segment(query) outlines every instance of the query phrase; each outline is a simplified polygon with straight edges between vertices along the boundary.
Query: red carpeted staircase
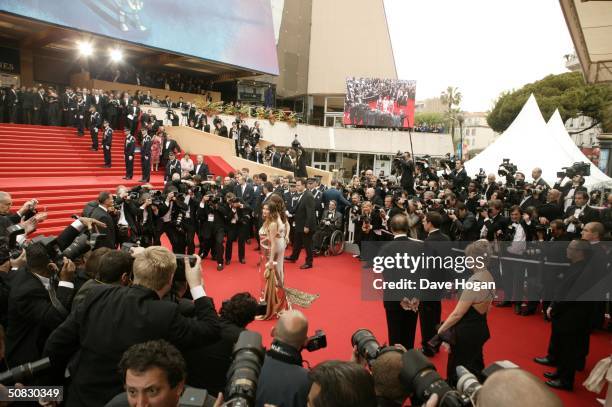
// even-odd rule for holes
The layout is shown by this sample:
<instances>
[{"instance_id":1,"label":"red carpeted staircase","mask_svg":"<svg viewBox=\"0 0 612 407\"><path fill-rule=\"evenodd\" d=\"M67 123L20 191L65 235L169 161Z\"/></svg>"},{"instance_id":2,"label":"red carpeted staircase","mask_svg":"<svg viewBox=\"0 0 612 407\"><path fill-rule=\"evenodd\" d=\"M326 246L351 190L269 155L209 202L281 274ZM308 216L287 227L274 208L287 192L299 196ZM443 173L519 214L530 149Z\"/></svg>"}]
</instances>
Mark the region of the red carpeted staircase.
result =
<instances>
[{"instance_id":1,"label":"red carpeted staircase","mask_svg":"<svg viewBox=\"0 0 612 407\"><path fill-rule=\"evenodd\" d=\"M13 210L18 210L25 201L34 198L39 200L39 211L48 213L48 219L41 223L34 234L58 234L72 221L71 214L81 214L84 204L95 199L100 192L105 190L114 192L118 185L135 186L141 177L140 164L140 154L136 152L133 181L126 181L121 178L126 174L123 154L124 134L121 130L113 133L112 158L113 168L101 168L104 163L101 143L98 151L90 151L91 139L87 132L83 137L78 137L75 128L64 127L0 124L0 190L11 193L13 200ZM154 186L159 187L163 186L163 177L158 174L152 174L151 181Z\"/></svg>"},{"instance_id":2,"label":"red carpeted staircase","mask_svg":"<svg viewBox=\"0 0 612 407\"><path fill-rule=\"evenodd\" d=\"M91 151L91 138L88 131L83 137L78 137L76 129L68 127L21 125L1 124L0 130L0 178L29 176L27 177L70 177L88 175L125 176L125 169L123 151L125 136L123 131L115 131L113 135L112 158L113 168L101 168L104 163L101 143L102 131L99 132L99 151ZM140 156L137 152L135 159L134 172L135 179L139 179L141 174L140 167Z\"/></svg>"}]
</instances>

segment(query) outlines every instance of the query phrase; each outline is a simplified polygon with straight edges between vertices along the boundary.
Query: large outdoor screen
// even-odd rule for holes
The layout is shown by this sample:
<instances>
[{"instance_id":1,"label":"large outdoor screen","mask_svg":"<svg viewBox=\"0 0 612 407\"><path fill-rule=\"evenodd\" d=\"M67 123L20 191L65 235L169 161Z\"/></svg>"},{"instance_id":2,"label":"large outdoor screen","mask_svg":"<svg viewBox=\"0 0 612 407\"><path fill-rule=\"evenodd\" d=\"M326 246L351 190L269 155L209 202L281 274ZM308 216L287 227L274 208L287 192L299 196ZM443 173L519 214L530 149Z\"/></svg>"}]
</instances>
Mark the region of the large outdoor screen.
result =
<instances>
[{"instance_id":1,"label":"large outdoor screen","mask_svg":"<svg viewBox=\"0 0 612 407\"><path fill-rule=\"evenodd\" d=\"M346 81L347 89L344 110L343 123L347 125L393 128L413 128L414 121L416 81L374 78L361 78L349 77Z\"/></svg>"},{"instance_id":2,"label":"large outdoor screen","mask_svg":"<svg viewBox=\"0 0 612 407\"><path fill-rule=\"evenodd\" d=\"M158 0L0 0L0 10L33 19L65 27L93 33L176 53L229 64L257 72L278 74L278 66L270 0L182 0L178 1Z\"/></svg>"}]
</instances>

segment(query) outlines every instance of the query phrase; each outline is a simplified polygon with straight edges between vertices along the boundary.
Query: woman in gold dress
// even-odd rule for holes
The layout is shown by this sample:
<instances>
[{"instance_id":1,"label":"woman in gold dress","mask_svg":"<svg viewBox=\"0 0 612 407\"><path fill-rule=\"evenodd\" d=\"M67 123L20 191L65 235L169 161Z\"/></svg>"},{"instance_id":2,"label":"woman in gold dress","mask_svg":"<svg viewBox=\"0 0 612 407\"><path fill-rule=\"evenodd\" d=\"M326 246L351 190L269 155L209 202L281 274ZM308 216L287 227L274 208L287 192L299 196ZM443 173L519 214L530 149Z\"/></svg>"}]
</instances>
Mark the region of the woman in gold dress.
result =
<instances>
[{"instance_id":1,"label":"woman in gold dress","mask_svg":"<svg viewBox=\"0 0 612 407\"><path fill-rule=\"evenodd\" d=\"M258 318L266 320L277 317L281 311L292 308L293 303L307 308L318 296L305 293L295 289L284 287L284 253L287 246L290 226L287 220L283 199L274 193L262 207L262 217L264 222L259 231L261 248L260 255L260 271L262 278L262 298L267 304L267 310L266 315Z\"/></svg>"}]
</instances>

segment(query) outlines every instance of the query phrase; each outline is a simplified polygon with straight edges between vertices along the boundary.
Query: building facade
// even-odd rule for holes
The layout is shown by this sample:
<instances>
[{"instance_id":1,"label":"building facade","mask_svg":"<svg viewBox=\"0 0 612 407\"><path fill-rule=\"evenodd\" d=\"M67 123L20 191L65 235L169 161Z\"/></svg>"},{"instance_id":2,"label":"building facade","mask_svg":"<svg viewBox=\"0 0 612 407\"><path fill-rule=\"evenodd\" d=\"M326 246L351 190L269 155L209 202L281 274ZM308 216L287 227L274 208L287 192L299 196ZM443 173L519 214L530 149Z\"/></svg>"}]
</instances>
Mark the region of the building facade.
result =
<instances>
[{"instance_id":1,"label":"building facade","mask_svg":"<svg viewBox=\"0 0 612 407\"><path fill-rule=\"evenodd\" d=\"M495 141L499 134L489 127L486 119L488 114L484 112L467 112L463 114L464 118L464 122L462 127L463 137L463 156L465 160L473 157L477 154L482 151Z\"/></svg>"}]
</instances>

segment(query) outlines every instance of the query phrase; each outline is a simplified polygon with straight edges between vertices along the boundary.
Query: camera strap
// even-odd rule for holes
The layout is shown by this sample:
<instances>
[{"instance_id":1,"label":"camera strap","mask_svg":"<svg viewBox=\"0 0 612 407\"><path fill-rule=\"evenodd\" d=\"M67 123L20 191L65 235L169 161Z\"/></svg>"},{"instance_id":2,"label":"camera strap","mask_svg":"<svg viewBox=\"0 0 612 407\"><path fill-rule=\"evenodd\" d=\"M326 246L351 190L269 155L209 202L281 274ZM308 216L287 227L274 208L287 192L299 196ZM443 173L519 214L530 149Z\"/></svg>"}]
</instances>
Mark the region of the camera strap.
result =
<instances>
[{"instance_id":1,"label":"camera strap","mask_svg":"<svg viewBox=\"0 0 612 407\"><path fill-rule=\"evenodd\" d=\"M302 357L300 352L291 346L277 340L274 340L271 345L270 349L268 350L267 355L279 361L300 366L302 366Z\"/></svg>"},{"instance_id":2,"label":"camera strap","mask_svg":"<svg viewBox=\"0 0 612 407\"><path fill-rule=\"evenodd\" d=\"M66 318L69 314L68 310L67 310L59 300L56 293L55 289L54 282L50 283L48 292L50 300L54 308L60 313L63 318Z\"/></svg>"}]
</instances>

